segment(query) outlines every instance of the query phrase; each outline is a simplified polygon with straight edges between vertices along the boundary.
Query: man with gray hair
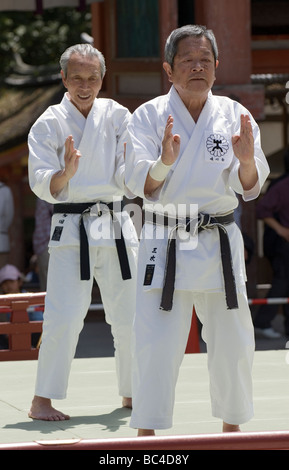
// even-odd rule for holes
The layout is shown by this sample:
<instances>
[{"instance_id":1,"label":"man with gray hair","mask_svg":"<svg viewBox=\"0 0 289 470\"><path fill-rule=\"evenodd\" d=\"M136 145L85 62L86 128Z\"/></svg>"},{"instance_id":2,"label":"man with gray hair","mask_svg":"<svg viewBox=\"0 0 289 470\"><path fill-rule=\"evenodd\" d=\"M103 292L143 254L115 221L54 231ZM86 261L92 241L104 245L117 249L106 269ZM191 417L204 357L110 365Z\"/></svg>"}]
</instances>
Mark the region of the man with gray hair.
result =
<instances>
[{"instance_id":1,"label":"man with gray hair","mask_svg":"<svg viewBox=\"0 0 289 470\"><path fill-rule=\"evenodd\" d=\"M253 414L251 370L254 350L254 332L246 295L246 276L242 235L234 220L234 209L238 206L237 192L246 202L256 198L269 172L269 168L261 148L259 128L250 113L240 104L226 97L214 96L212 92L218 60L218 51L213 33L202 26L188 25L173 31L167 41L163 67L172 86L168 94L154 99L142 105L134 112L129 127L130 141L127 145L126 164L126 183L131 191L145 201L145 222L140 243L138 262L137 309L134 323L133 380L133 406L131 426L138 429L138 436L153 435L156 429L165 429L172 426L172 421L176 382L186 346L194 307L202 325L202 335L207 345L212 411L214 416L221 419L224 432L239 431L239 425L250 419ZM199 212L191 213L191 206L197 206ZM161 229L164 237L158 237Z\"/></svg>"},{"instance_id":2,"label":"man with gray hair","mask_svg":"<svg viewBox=\"0 0 289 470\"><path fill-rule=\"evenodd\" d=\"M51 399L65 399L71 363L85 316L90 305L93 277L97 281L104 306L106 321L111 325L114 342L119 393L123 398L123 406L131 407L131 350L130 346L131 330L135 307L135 278L138 241L131 219L126 212L121 210L121 203L124 195L131 197L124 184L124 167L125 145L127 138L127 125L130 115L128 110L111 99L98 98L105 72L105 63L103 55L91 45L81 44L67 48L60 60L63 84L67 90L60 104L48 108L31 128L28 139L29 149L29 179L31 188L38 197L54 205L49 246L50 258L49 262L42 341L40 349L35 394L29 414L30 418L46 420L62 420L69 419L68 415L52 407ZM129 229L124 233L123 226Z\"/></svg>"}]
</instances>

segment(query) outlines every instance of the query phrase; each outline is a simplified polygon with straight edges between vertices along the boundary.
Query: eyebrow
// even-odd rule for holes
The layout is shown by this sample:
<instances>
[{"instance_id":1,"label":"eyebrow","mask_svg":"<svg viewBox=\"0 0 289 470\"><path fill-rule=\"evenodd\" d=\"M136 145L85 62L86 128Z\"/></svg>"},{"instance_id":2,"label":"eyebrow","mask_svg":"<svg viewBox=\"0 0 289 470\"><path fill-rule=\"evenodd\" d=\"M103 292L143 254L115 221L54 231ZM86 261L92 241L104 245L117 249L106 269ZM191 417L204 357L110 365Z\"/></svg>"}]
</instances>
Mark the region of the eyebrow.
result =
<instances>
[{"instance_id":1,"label":"eyebrow","mask_svg":"<svg viewBox=\"0 0 289 470\"><path fill-rule=\"evenodd\" d=\"M177 55L181 57L188 56L194 53L195 52L199 52L203 55L207 55L208 56L213 55L213 52L206 48L205 49L201 49L195 50L197 49L192 49L188 50L181 54L182 53L177 52L176 56Z\"/></svg>"}]
</instances>

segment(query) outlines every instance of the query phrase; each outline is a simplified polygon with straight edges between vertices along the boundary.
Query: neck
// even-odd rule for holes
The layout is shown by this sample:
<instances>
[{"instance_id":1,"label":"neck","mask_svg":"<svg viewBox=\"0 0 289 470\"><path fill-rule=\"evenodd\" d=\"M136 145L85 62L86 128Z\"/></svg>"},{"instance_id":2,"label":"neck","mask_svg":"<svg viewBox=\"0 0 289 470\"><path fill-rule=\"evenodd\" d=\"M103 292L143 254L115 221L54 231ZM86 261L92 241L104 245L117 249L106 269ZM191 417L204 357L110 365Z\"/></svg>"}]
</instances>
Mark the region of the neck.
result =
<instances>
[{"instance_id":1,"label":"neck","mask_svg":"<svg viewBox=\"0 0 289 470\"><path fill-rule=\"evenodd\" d=\"M195 122L197 122L198 119L206 102L208 97L208 93L203 95L192 96L191 94L187 94L183 93L179 90L177 90L177 91L179 95Z\"/></svg>"},{"instance_id":2,"label":"neck","mask_svg":"<svg viewBox=\"0 0 289 470\"><path fill-rule=\"evenodd\" d=\"M195 122L197 122L200 115L206 102L207 98L206 96L206 98L202 100L198 99L193 99L183 100L184 103Z\"/></svg>"},{"instance_id":3,"label":"neck","mask_svg":"<svg viewBox=\"0 0 289 470\"><path fill-rule=\"evenodd\" d=\"M67 92L67 96L69 100L78 110L85 118L87 118L92 108L92 104L89 108L85 107L81 107L76 103L73 101L69 93L70 92Z\"/></svg>"}]
</instances>

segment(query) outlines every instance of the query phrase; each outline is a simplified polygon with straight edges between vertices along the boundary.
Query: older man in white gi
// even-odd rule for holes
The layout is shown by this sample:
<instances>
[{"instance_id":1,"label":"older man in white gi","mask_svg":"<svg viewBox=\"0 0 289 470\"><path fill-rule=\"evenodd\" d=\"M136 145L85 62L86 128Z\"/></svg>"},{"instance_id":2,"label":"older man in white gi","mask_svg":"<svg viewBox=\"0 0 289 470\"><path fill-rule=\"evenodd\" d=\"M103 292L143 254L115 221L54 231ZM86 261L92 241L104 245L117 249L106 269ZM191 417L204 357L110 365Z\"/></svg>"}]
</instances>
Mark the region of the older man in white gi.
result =
<instances>
[{"instance_id":1,"label":"older man in white gi","mask_svg":"<svg viewBox=\"0 0 289 470\"><path fill-rule=\"evenodd\" d=\"M111 324L114 341L119 392L123 398L123 406L131 406L131 350L130 345L132 321L135 309L135 277L138 240L131 220L126 212L121 210L121 202L125 194L129 196L124 184L124 148L127 137L127 123L131 113L113 100L97 98L105 72L105 59L98 50L87 44L73 46L65 51L60 60L63 83L67 90L60 104L48 108L32 127L29 136L29 177L31 187L38 197L55 205L49 245L50 254L42 342L40 350L35 394L29 414L31 418L47 420L68 420L68 415L57 410L52 405L51 399L65 399L71 364L83 322L91 301L92 284L94 276L100 289L107 322ZM124 225L126 230L120 228Z\"/></svg>"},{"instance_id":2,"label":"older man in white gi","mask_svg":"<svg viewBox=\"0 0 289 470\"><path fill-rule=\"evenodd\" d=\"M214 96L211 91L215 78L215 71L218 65L218 51L213 33L202 26L189 25L173 31L166 43L164 68L172 85L168 94L157 98L143 105L134 112L129 128L131 142L127 147L126 182L130 190L144 199L146 212L139 254L136 319L134 329L133 402L131 426L138 429L138 435L153 435L155 429L164 429L172 426L175 387L190 328L193 305L202 324L202 335L207 344L208 364L213 415L223 420L223 432L239 431L239 426L253 416L251 372L254 348L254 335L245 286L246 279L243 242L240 230L234 222L233 213L238 204L236 192L246 201L256 198L269 172L268 165L260 146L259 128L249 112L238 103L226 97Z\"/></svg>"}]
</instances>

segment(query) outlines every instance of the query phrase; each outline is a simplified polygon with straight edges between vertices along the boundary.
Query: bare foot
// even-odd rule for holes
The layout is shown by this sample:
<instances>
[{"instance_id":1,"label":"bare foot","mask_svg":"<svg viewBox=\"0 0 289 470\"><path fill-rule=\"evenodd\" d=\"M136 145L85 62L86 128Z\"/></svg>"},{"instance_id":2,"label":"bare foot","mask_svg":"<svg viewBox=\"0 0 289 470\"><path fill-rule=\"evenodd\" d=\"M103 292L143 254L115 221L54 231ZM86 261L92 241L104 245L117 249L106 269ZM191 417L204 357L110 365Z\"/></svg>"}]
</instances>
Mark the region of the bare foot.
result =
<instances>
[{"instance_id":1,"label":"bare foot","mask_svg":"<svg viewBox=\"0 0 289 470\"><path fill-rule=\"evenodd\" d=\"M151 429L138 429L138 435L136 436L140 437L151 436L155 436L155 431Z\"/></svg>"},{"instance_id":2,"label":"bare foot","mask_svg":"<svg viewBox=\"0 0 289 470\"><path fill-rule=\"evenodd\" d=\"M225 422L223 422L223 432L241 432L239 425L232 425Z\"/></svg>"},{"instance_id":3,"label":"bare foot","mask_svg":"<svg viewBox=\"0 0 289 470\"><path fill-rule=\"evenodd\" d=\"M29 410L28 416L32 419L48 421L60 421L69 420L70 418L69 416L59 411L52 407L51 400L43 397L35 396L33 399L30 411Z\"/></svg>"},{"instance_id":4,"label":"bare foot","mask_svg":"<svg viewBox=\"0 0 289 470\"><path fill-rule=\"evenodd\" d=\"M132 409L132 398L130 397L123 397L122 401L122 405L123 407Z\"/></svg>"}]
</instances>

